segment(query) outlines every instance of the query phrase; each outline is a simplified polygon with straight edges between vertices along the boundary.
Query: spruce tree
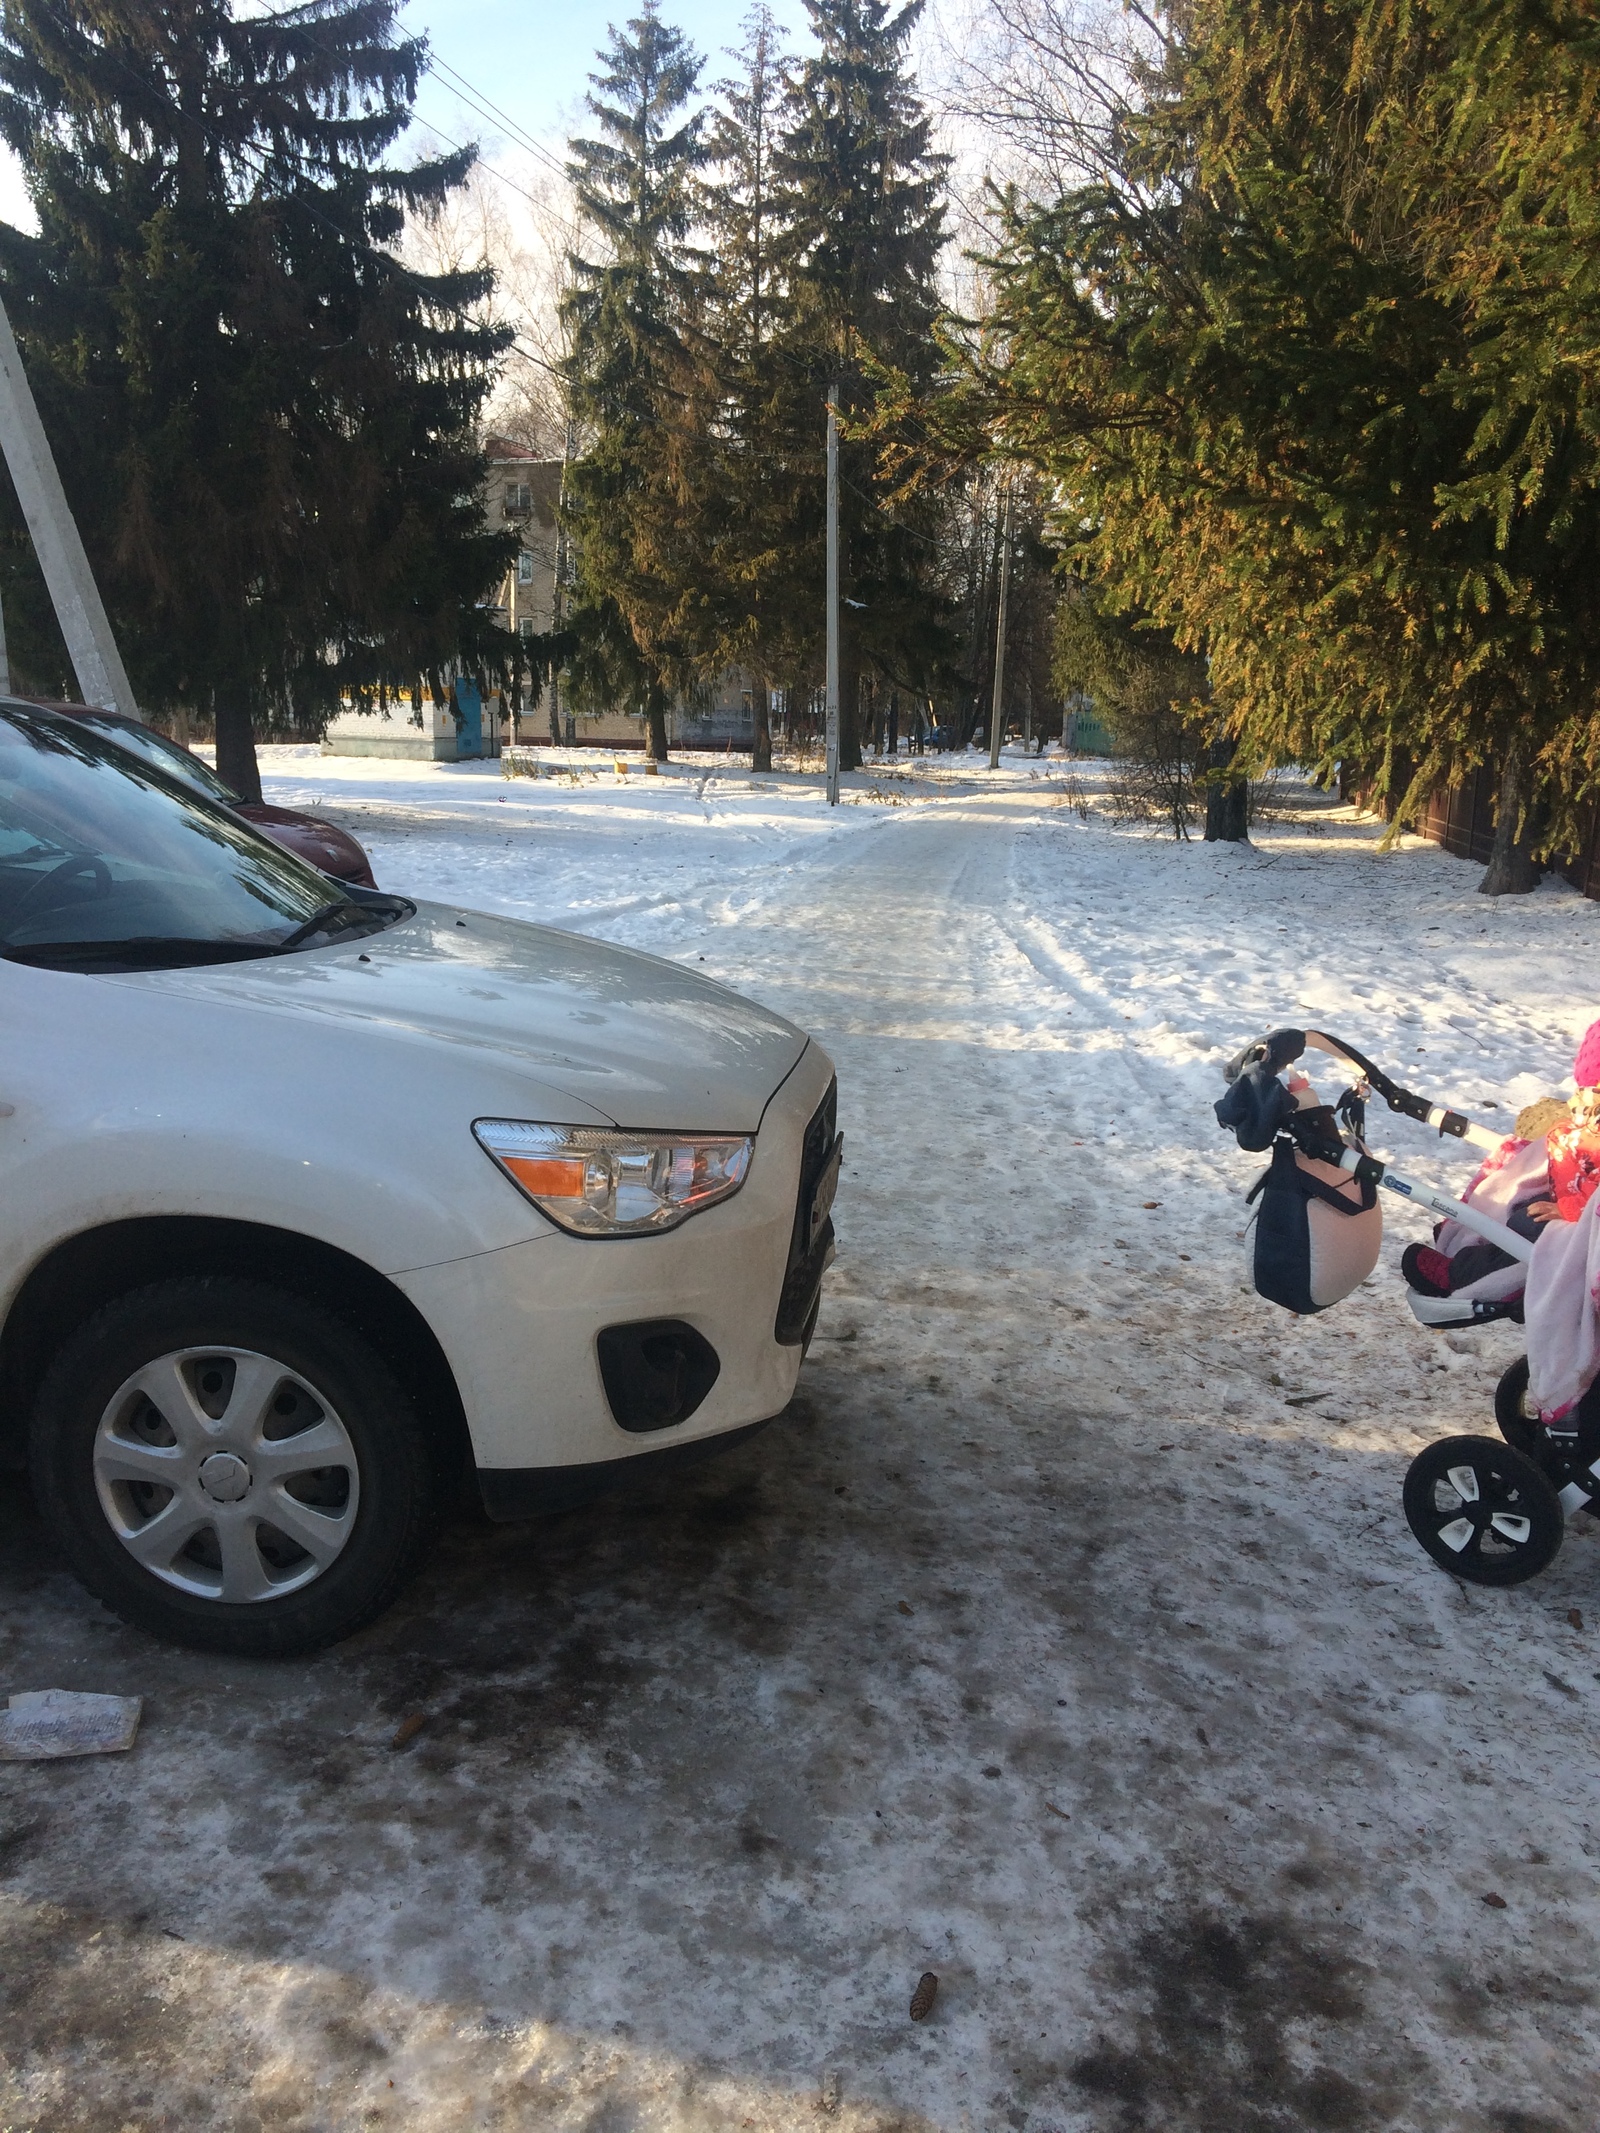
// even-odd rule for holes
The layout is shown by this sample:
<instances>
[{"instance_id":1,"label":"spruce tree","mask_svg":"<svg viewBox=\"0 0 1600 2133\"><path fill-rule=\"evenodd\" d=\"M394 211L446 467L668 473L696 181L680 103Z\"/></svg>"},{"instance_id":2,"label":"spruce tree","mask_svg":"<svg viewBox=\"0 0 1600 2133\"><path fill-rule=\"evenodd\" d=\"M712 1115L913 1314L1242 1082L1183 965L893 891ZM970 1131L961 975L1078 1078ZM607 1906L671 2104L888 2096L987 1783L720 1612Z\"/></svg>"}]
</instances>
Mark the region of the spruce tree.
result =
<instances>
[{"instance_id":1,"label":"spruce tree","mask_svg":"<svg viewBox=\"0 0 1600 2133\"><path fill-rule=\"evenodd\" d=\"M1501 769L1498 851L1485 888L1531 886L1535 871L1516 847L1573 848L1579 803L1600 793L1600 610L1592 595L1600 535L1600 363L1593 323L1600 48L1586 9L1441 0L1406 9L1322 0L1282 12L1249 0L1206 0L1184 11L1114 140L1116 168L1052 202L1016 210L999 264L986 415L1051 478L1076 557L1108 609L1146 617L1206 662L1214 697L1248 758L1341 765L1375 780L1403 820L1440 784L1490 763Z\"/></svg>"},{"instance_id":2,"label":"spruce tree","mask_svg":"<svg viewBox=\"0 0 1600 2133\"><path fill-rule=\"evenodd\" d=\"M438 203L466 172L466 153L393 170L383 160L408 123L425 47L397 33L398 0L317 0L273 14L239 11L227 0L103 0L91 12L51 0L8 0L0 30L0 134L21 160L40 233L0 227L0 261L30 377L142 701L212 711L222 775L247 795L259 792L252 733L262 719L324 710L349 682L404 681L477 645L476 602L503 562L505 543L482 526L476 421L502 337L469 319L487 286L482 274L418 276L394 252L408 211Z\"/></svg>"},{"instance_id":3,"label":"spruce tree","mask_svg":"<svg viewBox=\"0 0 1600 2133\"><path fill-rule=\"evenodd\" d=\"M632 676L624 701L646 714L652 759L667 757L666 709L694 680L703 588L695 564L696 498L703 493L704 459L696 415L702 404L695 351L698 278L688 242L695 203L693 175L703 158L703 113L689 110L702 64L681 33L661 22L656 0L646 0L641 12L610 37L587 101L598 131L570 143L570 169L587 238L586 252L573 257L574 283L563 309L570 348L564 370L581 452L566 483L566 518L578 555L578 601L572 624L588 641L610 646L599 671ZM633 639L631 653L614 643L618 619Z\"/></svg>"},{"instance_id":4,"label":"spruce tree","mask_svg":"<svg viewBox=\"0 0 1600 2133\"><path fill-rule=\"evenodd\" d=\"M945 240L943 194L947 159L933 152L930 123L909 70L909 42L925 0L805 0L818 50L800 67L787 92L778 161L784 226L780 257L790 304L778 425L790 459L789 486L797 556L814 592L814 612L821 621L822 455L825 398L836 387L847 430L871 408L873 373L890 368L917 388L931 382L936 362L937 264ZM868 672L892 683L921 685L938 644L930 528L911 499L891 501L871 442L847 434L841 449L841 761L849 768L860 764L860 685Z\"/></svg>"},{"instance_id":5,"label":"spruce tree","mask_svg":"<svg viewBox=\"0 0 1600 2133\"><path fill-rule=\"evenodd\" d=\"M742 664L753 677L754 769L771 769L770 694L772 676L785 671L804 627L793 608L806 589L794 566L784 482L774 479L775 411L784 401L788 287L780 268L781 206L774 169L779 117L791 62L781 49L778 26L766 5L756 5L745 19L736 75L716 85L721 102L706 137L711 175L700 192L707 253L703 328L708 350L704 439L710 495L705 509L706 658L713 667Z\"/></svg>"}]
</instances>

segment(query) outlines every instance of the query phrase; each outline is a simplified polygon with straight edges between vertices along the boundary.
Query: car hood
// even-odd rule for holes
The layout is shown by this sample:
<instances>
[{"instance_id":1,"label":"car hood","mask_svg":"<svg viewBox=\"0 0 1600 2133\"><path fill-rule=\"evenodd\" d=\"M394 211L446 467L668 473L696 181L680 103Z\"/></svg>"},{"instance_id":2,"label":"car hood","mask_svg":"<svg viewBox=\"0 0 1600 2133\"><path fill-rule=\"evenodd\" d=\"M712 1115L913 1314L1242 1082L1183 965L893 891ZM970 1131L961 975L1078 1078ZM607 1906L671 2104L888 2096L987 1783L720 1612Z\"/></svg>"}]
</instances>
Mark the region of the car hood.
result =
<instances>
[{"instance_id":1,"label":"car hood","mask_svg":"<svg viewBox=\"0 0 1600 2133\"><path fill-rule=\"evenodd\" d=\"M366 853L356 839L336 824L268 803L234 802L233 811L281 844L332 877L371 887L373 879Z\"/></svg>"},{"instance_id":2,"label":"car hood","mask_svg":"<svg viewBox=\"0 0 1600 2133\"><path fill-rule=\"evenodd\" d=\"M503 1093L507 1069L522 1069L541 1091L560 1090L620 1127L753 1132L769 1099L803 1054L808 1040L795 1026L702 976L652 956L558 930L440 905L418 904L414 918L350 943L235 964L139 974L110 980L206 1001L347 1022L356 1030L450 1050L458 1067L477 1052L497 1071L485 1078Z\"/></svg>"}]
</instances>

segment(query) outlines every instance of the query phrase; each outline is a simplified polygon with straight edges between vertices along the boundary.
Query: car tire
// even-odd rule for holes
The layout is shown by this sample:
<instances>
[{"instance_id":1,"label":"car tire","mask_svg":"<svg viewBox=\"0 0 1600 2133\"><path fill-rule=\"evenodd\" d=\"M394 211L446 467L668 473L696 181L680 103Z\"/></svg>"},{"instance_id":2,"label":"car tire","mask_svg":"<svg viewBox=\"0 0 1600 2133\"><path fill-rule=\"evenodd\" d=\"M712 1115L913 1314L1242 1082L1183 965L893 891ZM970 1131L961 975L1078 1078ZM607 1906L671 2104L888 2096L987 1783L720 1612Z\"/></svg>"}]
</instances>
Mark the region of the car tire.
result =
<instances>
[{"instance_id":1,"label":"car tire","mask_svg":"<svg viewBox=\"0 0 1600 2133\"><path fill-rule=\"evenodd\" d=\"M83 1325L56 1356L39 1392L31 1425L31 1468L38 1505L53 1535L86 1587L126 1622L193 1648L257 1657L283 1657L315 1651L350 1635L392 1603L433 1537L445 1489L421 1417L389 1368L360 1334L318 1303L272 1286L231 1278L194 1277L164 1281L118 1297Z\"/></svg>"}]
</instances>

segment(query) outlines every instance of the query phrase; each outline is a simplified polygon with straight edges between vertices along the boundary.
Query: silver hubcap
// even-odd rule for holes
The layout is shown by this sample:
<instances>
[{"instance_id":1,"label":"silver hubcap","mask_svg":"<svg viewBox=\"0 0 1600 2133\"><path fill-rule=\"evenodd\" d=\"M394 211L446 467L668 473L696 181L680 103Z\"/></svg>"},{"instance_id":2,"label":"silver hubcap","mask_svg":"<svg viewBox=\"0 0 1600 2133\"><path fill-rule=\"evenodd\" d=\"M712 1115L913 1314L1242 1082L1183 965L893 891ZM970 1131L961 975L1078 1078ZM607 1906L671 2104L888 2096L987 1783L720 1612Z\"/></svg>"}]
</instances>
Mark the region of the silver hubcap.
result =
<instances>
[{"instance_id":1,"label":"silver hubcap","mask_svg":"<svg viewBox=\"0 0 1600 2133\"><path fill-rule=\"evenodd\" d=\"M119 1389L100 1420L94 1447L94 1478L103 1512L124 1548L151 1574L183 1592L233 1605L270 1600L308 1585L333 1563L353 1532L359 1497L359 1470L350 1436L329 1403L302 1377L268 1356L232 1347L176 1351L146 1364Z\"/></svg>"}]
</instances>

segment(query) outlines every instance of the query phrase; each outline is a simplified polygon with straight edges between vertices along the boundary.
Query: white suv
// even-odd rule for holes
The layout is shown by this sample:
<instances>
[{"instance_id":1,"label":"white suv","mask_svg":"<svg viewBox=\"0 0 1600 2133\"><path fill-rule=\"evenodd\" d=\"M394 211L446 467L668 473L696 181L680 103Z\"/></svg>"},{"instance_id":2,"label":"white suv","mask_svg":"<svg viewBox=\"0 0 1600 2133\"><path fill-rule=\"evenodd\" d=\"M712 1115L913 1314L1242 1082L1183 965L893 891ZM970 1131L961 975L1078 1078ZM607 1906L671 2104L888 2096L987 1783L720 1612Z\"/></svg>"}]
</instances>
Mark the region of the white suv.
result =
<instances>
[{"instance_id":1,"label":"white suv","mask_svg":"<svg viewBox=\"0 0 1600 2133\"><path fill-rule=\"evenodd\" d=\"M831 1062L793 1025L676 966L569 934L338 885L79 722L0 699L0 1458L29 1459L42 1512L84 1582L129 1621L203 1648L269 1655L308 1650L345 1635L388 1603L414 1565L465 1462L497 1518L563 1507L604 1485L732 1443L788 1404L821 1297L840 1153Z\"/></svg>"}]
</instances>

